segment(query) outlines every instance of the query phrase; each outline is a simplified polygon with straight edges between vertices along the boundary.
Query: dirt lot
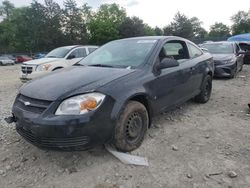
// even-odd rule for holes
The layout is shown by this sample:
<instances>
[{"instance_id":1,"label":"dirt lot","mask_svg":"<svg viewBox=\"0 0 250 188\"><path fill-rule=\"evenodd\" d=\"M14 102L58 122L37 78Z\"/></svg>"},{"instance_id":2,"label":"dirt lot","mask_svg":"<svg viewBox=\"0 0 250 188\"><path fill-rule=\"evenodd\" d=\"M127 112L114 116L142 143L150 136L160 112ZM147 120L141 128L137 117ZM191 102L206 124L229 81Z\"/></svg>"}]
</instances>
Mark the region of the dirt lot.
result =
<instances>
[{"instance_id":1,"label":"dirt lot","mask_svg":"<svg viewBox=\"0 0 250 188\"><path fill-rule=\"evenodd\" d=\"M244 69L236 79L228 80L214 80L214 87L211 100L205 105L188 102L179 108L156 117L153 123L155 125L149 131L146 139L141 147L132 153L138 155L148 157L150 167L141 167L125 165L112 156L102 146L89 151L77 152L60 152L40 150L23 140L15 131L14 124L8 125L3 119L10 114L11 106L18 89L21 85L18 76L19 65L0 67L0 187L82 187L111 188L121 187L125 188L154 187L181 188L185 187L200 188L214 188L221 187L250 188L250 116L246 104L250 102L250 66L245 66ZM231 170L231 176L238 175L232 179L229 174Z\"/></svg>"}]
</instances>

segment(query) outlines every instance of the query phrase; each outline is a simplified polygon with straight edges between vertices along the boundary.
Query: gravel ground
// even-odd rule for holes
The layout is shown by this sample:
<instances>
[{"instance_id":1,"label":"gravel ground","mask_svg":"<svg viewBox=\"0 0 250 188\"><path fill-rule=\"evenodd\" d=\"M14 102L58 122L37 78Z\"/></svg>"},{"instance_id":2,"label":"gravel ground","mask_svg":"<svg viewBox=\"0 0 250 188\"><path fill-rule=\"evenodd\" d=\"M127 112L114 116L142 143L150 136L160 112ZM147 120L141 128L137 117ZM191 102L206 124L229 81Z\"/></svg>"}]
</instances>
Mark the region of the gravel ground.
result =
<instances>
[{"instance_id":1,"label":"gravel ground","mask_svg":"<svg viewBox=\"0 0 250 188\"><path fill-rule=\"evenodd\" d=\"M250 66L246 66L236 79L213 80L214 87L211 100L206 104L202 105L192 102L188 102L174 110L155 117L153 125L141 147L132 153L136 155L147 157L149 161L149 167L141 167L124 165L110 154L101 146L88 151L78 152L61 152L40 150L22 139L16 132L13 124L9 125L3 119L9 115L14 98L21 83L18 78L18 71L21 65L0 67L0 187L75 187L116 188L120 187L127 188L152 187L187 188L215 188L219 187L226 188L250 188L250 115L246 106L250 101Z\"/></svg>"}]
</instances>

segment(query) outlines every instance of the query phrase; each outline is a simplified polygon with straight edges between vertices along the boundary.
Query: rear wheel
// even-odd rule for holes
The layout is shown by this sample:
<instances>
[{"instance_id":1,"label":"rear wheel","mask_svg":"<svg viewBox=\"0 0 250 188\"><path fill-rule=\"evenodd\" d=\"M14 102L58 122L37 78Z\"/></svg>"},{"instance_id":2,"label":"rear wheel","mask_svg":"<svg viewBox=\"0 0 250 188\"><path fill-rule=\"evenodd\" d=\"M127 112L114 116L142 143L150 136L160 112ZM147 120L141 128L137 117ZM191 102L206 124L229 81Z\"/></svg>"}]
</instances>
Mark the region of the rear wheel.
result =
<instances>
[{"instance_id":1,"label":"rear wheel","mask_svg":"<svg viewBox=\"0 0 250 188\"><path fill-rule=\"evenodd\" d=\"M1 61L0 63L1 67L3 64Z\"/></svg>"},{"instance_id":2,"label":"rear wheel","mask_svg":"<svg viewBox=\"0 0 250 188\"><path fill-rule=\"evenodd\" d=\"M230 78L235 78L237 74L237 65L236 67L232 72L230 76Z\"/></svg>"},{"instance_id":3,"label":"rear wheel","mask_svg":"<svg viewBox=\"0 0 250 188\"><path fill-rule=\"evenodd\" d=\"M211 95L212 89L212 77L211 75L207 75L203 81L201 88L201 90L200 94L195 97L194 100L199 103L205 103L209 101Z\"/></svg>"},{"instance_id":4,"label":"rear wheel","mask_svg":"<svg viewBox=\"0 0 250 188\"><path fill-rule=\"evenodd\" d=\"M149 123L149 119L147 110L144 105L136 101L130 101L126 106L121 114L119 118L115 129L114 144L117 149L124 152L128 152L137 149L142 143L148 127Z\"/></svg>"}]
</instances>

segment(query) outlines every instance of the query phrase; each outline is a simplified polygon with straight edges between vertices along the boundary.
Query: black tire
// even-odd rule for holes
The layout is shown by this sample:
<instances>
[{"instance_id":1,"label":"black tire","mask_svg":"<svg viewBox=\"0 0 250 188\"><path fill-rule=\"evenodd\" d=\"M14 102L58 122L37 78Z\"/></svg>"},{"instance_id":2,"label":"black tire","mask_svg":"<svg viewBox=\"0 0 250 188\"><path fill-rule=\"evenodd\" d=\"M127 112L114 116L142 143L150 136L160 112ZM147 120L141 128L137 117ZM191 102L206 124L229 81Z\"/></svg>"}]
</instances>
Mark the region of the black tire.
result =
<instances>
[{"instance_id":1,"label":"black tire","mask_svg":"<svg viewBox=\"0 0 250 188\"><path fill-rule=\"evenodd\" d=\"M198 95L194 98L195 102L201 103L205 103L209 101L211 95L212 89L212 77L211 75L207 75L204 79L202 83L201 90L200 94Z\"/></svg>"},{"instance_id":2,"label":"black tire","mask_svg":"<svg viewBox=\"0 0 250 188\"><path fill-rule=\"evenodd\" d=\"M129 101L125 107L118 120L115 129L114 141L113 142L116 148L120 151L124 152L128 152L136 149L141 145L143 141L149 125L149 119L147 110L144 105L136 101Z\"/></svg>"},{"instance_id":3,"label":"black tire","mask_svg":"<svg viewBox=\"0 0 250 188\"><path fill-rule=\"evenodd\" d=\"M3 64L4 63L0 62L0 66L3 66Z\"/></svg>"}]
</instances>

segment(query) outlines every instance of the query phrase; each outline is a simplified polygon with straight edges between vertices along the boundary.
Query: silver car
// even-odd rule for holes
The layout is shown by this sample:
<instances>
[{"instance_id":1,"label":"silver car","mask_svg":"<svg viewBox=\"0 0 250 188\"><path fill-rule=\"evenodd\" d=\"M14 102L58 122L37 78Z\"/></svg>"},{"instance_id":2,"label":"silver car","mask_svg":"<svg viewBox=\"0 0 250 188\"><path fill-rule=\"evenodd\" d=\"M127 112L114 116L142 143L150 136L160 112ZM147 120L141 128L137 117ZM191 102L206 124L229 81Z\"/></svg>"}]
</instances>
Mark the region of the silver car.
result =
<instances>
[{"instance_id":1,"label":"silver car","mask_svg":"<svg viewBox=\"0 0 250 188\"><path fill-rule=\"evenodd\" d=\"M10 64L11 65L15 65L15 62L7 57L5 56L0 56L0 65L5 65Z\"/></svg>"}]
</instances>

